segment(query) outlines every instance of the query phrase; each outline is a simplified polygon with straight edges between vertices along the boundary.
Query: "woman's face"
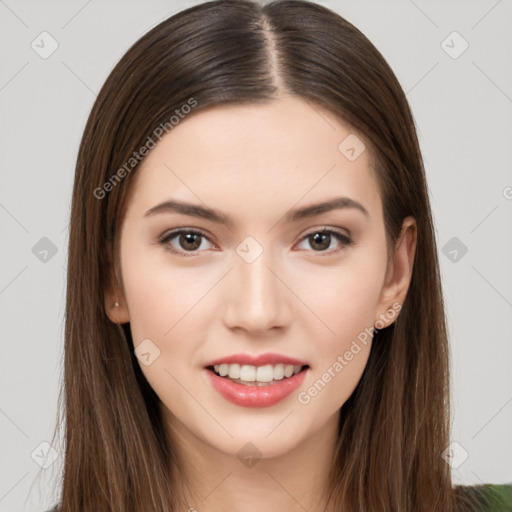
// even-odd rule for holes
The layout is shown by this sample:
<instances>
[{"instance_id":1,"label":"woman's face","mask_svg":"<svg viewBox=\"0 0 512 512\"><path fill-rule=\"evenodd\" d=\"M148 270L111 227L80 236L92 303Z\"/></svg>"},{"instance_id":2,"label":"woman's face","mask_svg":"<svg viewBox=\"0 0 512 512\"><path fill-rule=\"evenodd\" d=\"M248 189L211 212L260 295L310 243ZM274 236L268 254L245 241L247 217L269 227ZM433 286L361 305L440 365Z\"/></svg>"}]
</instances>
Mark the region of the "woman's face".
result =
<instances>
[{"instance_id":1,"label":"woman's face","mask_svg":"<svg viewBox=\"0 0 512 512\"><path fill-rule=\"evenodd\" d=\"M405 294L410 270L406 259L410 245L405 245L393 271L388 272L383 212L378 186L370 166L370 155L356 136L330 113L297 98L286 97L264 105L225 105L200 111L181 121L148 153L135 174L120 238L120 266L124 290L117 291L121 306L108 314L119 323L129 322L142 371L161 400L169 426L227 454L235 455L249 441L266 457L283 454L326 428L335 428L338 411L352 393L366 365L371 346L371 328L388 326L396 317ZM311 205L331 203L331 207L312 209ZM275 381L257 386L251 379ZM299 374L289 378L290 367Z\"/></svg>"}]
</instances>

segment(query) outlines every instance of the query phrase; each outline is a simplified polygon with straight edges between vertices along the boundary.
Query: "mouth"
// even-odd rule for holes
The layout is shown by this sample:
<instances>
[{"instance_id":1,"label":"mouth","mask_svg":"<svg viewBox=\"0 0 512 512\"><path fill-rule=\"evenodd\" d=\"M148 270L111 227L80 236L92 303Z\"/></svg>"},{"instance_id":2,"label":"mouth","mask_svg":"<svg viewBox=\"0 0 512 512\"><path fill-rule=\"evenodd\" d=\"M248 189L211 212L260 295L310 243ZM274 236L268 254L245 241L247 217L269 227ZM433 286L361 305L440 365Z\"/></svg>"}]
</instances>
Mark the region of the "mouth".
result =
<instances>
[{"instance_id":1,"label":"mouth","mask_svg":"<svg viewBox=\"0 0 512 512\"><path fill-rule=\"evenodd\" d=\"M300 373L309 369L309 365L296 365L277 363L279 364L268 364L260 366L245 364L231 363L233 364L224 363L220 364L210 365L205 368L217 376L237 384L241 384L247 386L272 386L291 378Z\"/></svg>"}]
</instances>

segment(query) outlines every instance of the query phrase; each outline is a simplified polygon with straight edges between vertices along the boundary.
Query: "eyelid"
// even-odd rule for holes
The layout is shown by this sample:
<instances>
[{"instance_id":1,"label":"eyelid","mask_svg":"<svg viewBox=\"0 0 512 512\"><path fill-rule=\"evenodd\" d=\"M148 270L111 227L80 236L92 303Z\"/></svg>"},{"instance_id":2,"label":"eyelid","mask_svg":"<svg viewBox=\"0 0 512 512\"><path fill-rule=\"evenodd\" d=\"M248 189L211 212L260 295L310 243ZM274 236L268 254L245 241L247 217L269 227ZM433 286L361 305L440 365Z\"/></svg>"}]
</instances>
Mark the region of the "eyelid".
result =
<instances>
[{"instance_id":1,"label":"eyelid","mask_svg":"<svg viewBox=\"0 0 512 512\"><path fill-rule=\"evenodd\" d=\"M326 225L321 225L316 227L308 229L301 237L300 240L302 240L307 237L317 233L321 233L336 234L345 238L350 239L352 238L350 233L347 229Z\"/></svg>"},{"instance_id":2,"label":"eyelid","mask_svg":"<svg viewBox=\"0 0 512 512\"><path fill-rule=\"evenodd\" d=\"M199 234L204 237L211 241L209 235L204 231L200 228L192 227L188 227L184 226L186 227L181 227L169 230L163 233L158 239L160 241L171 238L183 232L188 233Z\"/></svg>"}]
</instances>

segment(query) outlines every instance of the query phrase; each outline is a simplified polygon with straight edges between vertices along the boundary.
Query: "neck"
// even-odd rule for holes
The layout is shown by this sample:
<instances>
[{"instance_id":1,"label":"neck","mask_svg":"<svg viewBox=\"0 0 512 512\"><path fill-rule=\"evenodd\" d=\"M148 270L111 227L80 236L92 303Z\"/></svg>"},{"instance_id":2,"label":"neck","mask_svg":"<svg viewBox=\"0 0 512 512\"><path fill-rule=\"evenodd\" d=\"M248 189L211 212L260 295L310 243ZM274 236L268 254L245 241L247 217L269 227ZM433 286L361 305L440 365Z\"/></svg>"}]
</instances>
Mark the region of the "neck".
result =
<instances>
[{"instance_id":1,"label":"neck","mask_svg":"<svg viewBox=\"0 0 512 512\"><path fill-rule=\"evenodd\" d=\"M178 458L180 481L176 482L178 496L182 497L178 510L217 512L232 510L239 512L259 512L263 510L285 510L291 512L327 512L333 510L328 500L329 489L328 485L338 428L338 415L334 416L315 433L287 452L267 459L263 453L258 459L259 451L245 439L233 442L233 453L227 453L201 440L170 414L164 414L170 436L173 440L171 445ZM279 435L287 435L285 429Z\"/></svg>"}]
</instances>

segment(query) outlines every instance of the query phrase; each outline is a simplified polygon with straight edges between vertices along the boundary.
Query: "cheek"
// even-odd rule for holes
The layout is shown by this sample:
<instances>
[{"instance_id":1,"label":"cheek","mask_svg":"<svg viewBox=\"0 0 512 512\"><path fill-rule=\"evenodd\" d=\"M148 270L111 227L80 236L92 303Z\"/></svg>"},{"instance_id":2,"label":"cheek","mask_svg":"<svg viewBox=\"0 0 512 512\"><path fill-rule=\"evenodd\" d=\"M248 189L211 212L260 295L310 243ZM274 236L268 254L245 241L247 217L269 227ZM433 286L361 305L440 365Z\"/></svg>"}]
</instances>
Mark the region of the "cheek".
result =
<instances>
[{"instance_id":1,"label":"cheek","mask_svg":"<svg viewBox=\"0 0 512 512\"><path fill-rule=\"evenodd\" d=\"M349 398L359 381L367 363L371 348L376 309L378 304L385 267L384 262L360 253L357 262L347 264L327 273L319 273L304 282L303 292L307 297L319 320L316 324L314 337L316 346L315 355L315 367L306 382L302 393L297 396L300 404L307 405L315 401L315 406L334 412Z\"/></svg>"},{"instance_id":2,"label":"cheek","mask_svg":"<svg viewBox=\"0 0 512 512\"><path fill-rule=\"evenodd\" d=\"M335 282L331 279L328 293L316 293L318 309L324 323L316 328L315 343L315 365L297 398L300 404L307 406L306 410L320 410L332 414L343 405L350 396L359 382L367 363L371 348L373 332L374 313L378 295L377 287L368 274L363 277L354 274L347 278L339 279Z\"/></svg>"},{"instance_id":3,"label":"cheek","mask_svg":"<svg viewBox=\"0 0 512 512\"><path fill-rule=\"evenodd\" d=\"M372 261L372 257L361 254L355 257L334 268L317 270L316 272L302 273L308 277L296 281L301 284L297 289L297 294L306 298L305 303L309 305L317 318L317 333L326 345L326 351L330 352L335 348L342 348L342 344L356 336L365 329L374 325L375 315L380 296L384 271L384 267L381 261Z\"/></svg>"},{"instance_id":4,"label":"cheek","mask_svg":"<svg viewBox=\"0 0 512 512\"><path fill-rule=\"evenodd\" d=\"M222 268L215 272L208 268L201 270L188 268L172 263L163 249L154 247L139 249L139 243L131 243L127 236L122 256L123 266L123 277L130 318L130 326L134 347L139 347L143 342L158 355L150 365L144 365L143 360L139 358L141 370L157 394L167 403L174 403L183 394L178 383L188 381L190 377L190 367L199 368L203 360L201 348L212 324L218 302L216 284L222 276ZM189 391L201 382L197 381L186 385Z\"/></svg>"},{"instance_id":5,"label":"cheek","mask_svg":"<svg viewBox=\"0 0 512 512\"><path fill-rule=\"evenodd\" d=\"M201 340L201 325L198 325L198 318L205 313L201 308L201 299L212 285L206 280L190 279L190 274L178 268L170 266L159 256L153 260L145 253L130 250L130 245L126 244L126 255L123 261L123 276L130 317L130 326L134 347L144 347L140 354L149 353L149 364L145 364L144 359L139 355L139 366L151 387L169 410L186 410L190 404L189 395L198 396L200 380L189 382L190 378L189 369L195 359ZM187 393L183 393L182 384L186 382Z\"/></svg>"},{"instance_id":6,"label":"cheek","mask_svg":"<svg viewBox=\"0 0 512 512\"><path fill-rule=\"evenodd\" d=\"M143 250L137 250L136 245L127 240L125 244L125 251L123 263L123 273L126 295L130 316L130 323L135 346L146 338L155 339L162 347L171 339L176 337L175 333L188 319L189 314L193 312L196 306L211 285L208 279L204 280L198 279L178 266L170 264L163 249L154 247Z\"/></svg>"}]
</instances>

